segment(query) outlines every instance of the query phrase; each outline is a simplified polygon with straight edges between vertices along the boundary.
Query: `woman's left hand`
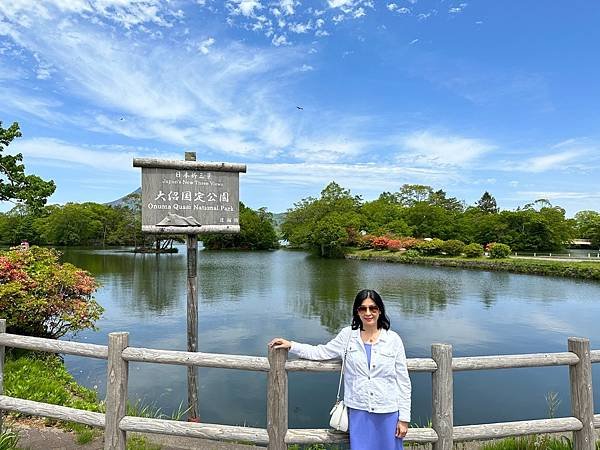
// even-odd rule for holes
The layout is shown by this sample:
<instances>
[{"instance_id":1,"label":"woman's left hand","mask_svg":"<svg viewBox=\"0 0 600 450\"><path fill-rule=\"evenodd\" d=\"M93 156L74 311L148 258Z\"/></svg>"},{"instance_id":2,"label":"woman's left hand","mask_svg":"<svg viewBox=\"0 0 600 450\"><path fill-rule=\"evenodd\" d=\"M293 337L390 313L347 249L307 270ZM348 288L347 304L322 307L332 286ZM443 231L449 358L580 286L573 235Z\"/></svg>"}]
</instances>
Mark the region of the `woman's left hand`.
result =
<instances>
[{"instance_id":1,"label":"woman's left hand","mask_svg":"<svg viewBox=\"0 0 600 450\"><path fill-rule=\"evenodd\" d=\"M406 435L408 430L408 426L409 426L408 422L400 421L398 421L397 424L395 436L398 438L404 438Z\"/></svg>"}]
</instances>

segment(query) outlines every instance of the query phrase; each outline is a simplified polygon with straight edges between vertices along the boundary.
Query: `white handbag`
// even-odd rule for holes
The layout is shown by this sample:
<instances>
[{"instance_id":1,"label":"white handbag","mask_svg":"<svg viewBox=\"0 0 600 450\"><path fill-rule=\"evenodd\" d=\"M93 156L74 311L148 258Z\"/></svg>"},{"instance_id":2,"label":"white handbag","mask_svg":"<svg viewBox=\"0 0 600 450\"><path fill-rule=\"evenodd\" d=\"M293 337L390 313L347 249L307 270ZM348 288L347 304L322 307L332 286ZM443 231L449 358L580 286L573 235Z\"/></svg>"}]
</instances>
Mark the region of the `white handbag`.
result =
<instances>
[{"instance_id":1,"label":"white handbag","mask_svg":"<svg viewBox=\"0 0 600 450\"><path fill-rule=\"evenodd\" d=\"M330 412L330 425L333 429L344 432L348 432L348 414L347 407L342 400L335 403L335 404Z\"/></svg>"},{"instance_id":2,"label":"white handbag","mask_svg":"<svg viewBox=\"0 0 600 450\"><path fill-rule=\"evenodd\" d=\"M347 343L343 358L336 400L336 402L330 412L330 425L333 429L344 432L348 432L348 410L343 400L340 400L340 394L345 364L350 340L353 333L351 333Z\"/></svg>"}]
</instances>

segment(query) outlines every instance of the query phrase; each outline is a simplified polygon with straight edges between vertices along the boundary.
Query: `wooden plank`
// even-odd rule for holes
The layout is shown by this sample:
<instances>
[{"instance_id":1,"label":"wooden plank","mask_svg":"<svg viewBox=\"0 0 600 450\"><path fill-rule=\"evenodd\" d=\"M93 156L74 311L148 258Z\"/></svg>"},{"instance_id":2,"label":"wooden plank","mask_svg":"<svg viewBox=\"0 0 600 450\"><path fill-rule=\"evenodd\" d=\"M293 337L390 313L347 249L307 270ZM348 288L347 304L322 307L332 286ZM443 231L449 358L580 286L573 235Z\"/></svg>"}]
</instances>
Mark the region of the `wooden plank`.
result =
<instances>
[{"instance_id":1,"label":"wooden plank","mask_svg":"<svg viewBox=\"0 0 600 450\"><path fill-rule=\"evenodd\" d=\"M169 160L152 158L133 158L133 167L164 168L169 168L187 170L222 171L220 172L246 172L246 165L244 164L217 162L195 161Z\"/></svg>"},{"instance_id":2,"label":"wooden plank","mask_svg":"<svg viewBox=\"0 0 600 450\"><path fill-rule=\"evenodd\" d=\"M70 421L92 426L97 427L105 427L105 415L100 413L87 411L61 406L27 400L0 395L0 409L25 414L43 417L47 417L59 420Z\"/></svg>"},{"instance_id":3,"label":"wooden plank","mask_svg":"<svg viewBox=\"0 0 600 450\"><path fill-rule=\"evenodd\" d=\"M516 355L481 356L471 357L460 357L454 358L452 367L454 371L479 370L532 367L540 367L578 364L579 359L577 356L569 352L563 352L559 353L524 354Z\"/></svg>"},{"instance_id":4,"label":"wooden plank","mask_svg":"<svg viewBox=\"0 0 600 450\"><path fill-rule=\"evenodd\" d=\"M249 442L261 445L268 444L268 435L266 429L248 427L186 422L158 419L125 416L120 423L120 427L123 431L132 432L144 432L168 435L189 437L231 442Z\"/></svg>"},{"instance_id":5,"label":"wooden plank","mask_svg":"<svg viewBox=\"0 0 600 450\"><path fill-rule=\"evenodd\" d=\"M314 444L330 444L349 443L349 438L348 433L337 432L330 429L289 429L285 440L287 444L303 444L307 445ZM437 436L434 430L430 428L410 428L404 440L404 443L432 443L437 441Z\"/></svg>"},{"instance_id":6,"label":"wooden plank","mask_svg":"<svg viewBox=\"0 0 600 450\"><path fill-rule=\"evenodd\" d=\"M503 438L513 436L519 436L544 433L555 433L575 431L580 430L582 426L581 422L572 416L565 418L560 418L522 421L460 426L454 427L453 433L455 442L478 440L486 440Z\"/></svg>"},{"instance_id":7,"label":"wooden plank","mask_svg":"<svg viewBox=\"0 0 600 450\"><path fill-rule=\"evenodd\" d=\"M452 346L447 344L432 344L431 349L432 358L435 362L437 366L437 370L432 373L432 428L436 432L438 439L433 445L433 450L452 450L453 446L453 382L452 359Z\"/></svg>"},{"instance_id":8,"label":"wooden plank","mask_svg":"<svg viewBox=\"0 0 600 450\"><path fill-rule=\"evenodd\" d=\"M4 392L4 373L5 351L5 346L0 344L0 396L3 396ZM0 319L0 336L6 333L6 319ZM0 433L4 432L3 431L3 413L0 408Z\"/></svg>"},{"instance_id":9,"label":"wooden plank","mask_svg":"<svg viewBox=\"0 0 600 450\"><path fill-rule=\"evenodd\" d=\"M268 450L286 450L287 446L285 440L288 429L288 377L285 368L285 364L287 357L287 350L269 348L268 353L268 358L270 366L267 382L267 431L269 438Z\"/></svg>"},{"instance_id":10,"label":"wooden plank","mask_svg":"<svg viewBox=\"0 0 600 450\"><path fill-rule=\"evenodd\" d=\"M107 377L106 414L106 420L105 441L104 450L125 450L126 446L126 433L119 428L119 423L126 413L128 378L128 362L122 359L122 352L128 345L128 333L122 332L109 334L108 359Z\"/></svg>"},{"instance_id":11,"label":"wooden plank","mask_svg":"<svg viewBox=\"0 0 600 450\"><path fill-rule=\"evenodd\" d=\"M240 355L215 354L211 353L176 351L129 347L124 350L122 355L125 360L130 361L182 365L194 365L198 367L202 367L221 368L268 372L270 367L266 357L260 357Z\"/></svg>"},{"instance_id":12,"label":"wooden plank","mask_svg":"<svg viewBox=\"0 0 600 450\"><path fill-rule=\"evenodd\" d=\"M240 233L240 225L212 225L192 226L182 227L170 226L164 227L145 225L141 227L143 232L155 234L192 234L215 233Z\"/></svg>"},{"instance_id":13,"label":"wooden plank","mask_svg":"<svg viewBox=\"0 0 600 450\"><path fill-rule=\"evenodd\" d=\"M600 350L594 350L590 351L591 362L594 363L600 363Z\"/></svg>"},{"instance_id":14,"label":"wooden plank","mask_svg":"<svg viewBox=\"0 0 600 450\"><path fill-rule=\"evenodd\" d=\"M287 361L285 366L287 371L322 372L336 372L341 370L341 360L316 361L301 359ZM430 358L411 358L406 360L409 372L431 372L435 371L437 367L434 361Z\"/></svg>"},{"instance_id":15,"label":"wooden plank","mask_svg":"<svg viewBox=\"0 0 600 450\"><path fill-rule=\"evenodd\" d=\"M197 254L198 240L197 235L187 235L186 243L187 249L187 351L195 353L198 349L198 307L197 284ZM188 419L192 421L198 421L199 416L198 397L197 370L197 366L187 366L188 414Z\"/></svg>"},{"instance_id":16,"label":"wooden plank","mask_svg":"<svg viewBox=\"0 0 600 450\"><path fill-rule=\"evenodd\" d=\"M24 336L6 333L0 334L0 345L11 347L54 353L66 354L90 357L101 359L107 359L108 355L108 349L106 346L76 342L63 341L52 339Z\"/></svg>"},{"instance_id":17,"label":"wooden plank","mask_svg":"<svg viewBox=\"0 0 600 450\"><path fill-rule=\"evenodd\" d=\"M592 374L590 354L590 343L589 339L570 337L568 339L568 350L576 354L579 358L579 363L569 367L570 390L571 396L571 409L572 415L580 421L583 425L581 429L573 433L573 450L595 450L594 411L592 383Z\"/></svg>"}]
</instances>

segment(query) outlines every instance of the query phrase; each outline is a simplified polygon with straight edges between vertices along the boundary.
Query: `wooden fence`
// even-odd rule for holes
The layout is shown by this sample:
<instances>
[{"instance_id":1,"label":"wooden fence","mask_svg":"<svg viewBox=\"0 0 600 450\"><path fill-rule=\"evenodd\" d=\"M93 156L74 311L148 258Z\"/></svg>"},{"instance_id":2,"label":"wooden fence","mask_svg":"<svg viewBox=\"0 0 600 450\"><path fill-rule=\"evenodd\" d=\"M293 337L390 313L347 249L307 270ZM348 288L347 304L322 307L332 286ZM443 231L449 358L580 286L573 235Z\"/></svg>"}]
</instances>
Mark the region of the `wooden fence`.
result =
<instances>
[{"instance_id":1,"label":"wooden fence","mask_svg":"<svg viewBox=\"0 0 600 450\"><path fill-rule=\"evenodd\" d=\"M126 432L144 432L227 441L240 441L264 445L273 450L285 450L288 444L348 443L348 435L324 429L288 429L288 371L320 372L340 370L340 361L287 360L287 350L269 350L268 357L260 357L174 351L128 347L128 333L110 333L107 346L29 337L6 333L6 322L0 318L0 409L70 421L105 428L105 449L125 450ZM568 352L553 353L452 358L452 346L445 344L432 344L431 358L408 358L408 369L412 372L430 372L432 376L432 428L410 428L404 441L416 443L433 443L433 450L451 450L454 442L491 439L540 433L573 432L575 450L593 450L595 443L595 428L600 428L600 414L594 415L592 384L592 363L600 363L600 350L591 351L589 340L581 338L568 338ZM142 362L202 367L223 368L267 372L267 429L259 428L199 423L126 416L129 362ZM571 402L571 417L461 426L453 426L453 373L459 371L554 366L569 366ZM89 357L108 360L105 414L98 413L4 396L2 379L5 346L32 350Z\"/></svg>"}]
</instances>

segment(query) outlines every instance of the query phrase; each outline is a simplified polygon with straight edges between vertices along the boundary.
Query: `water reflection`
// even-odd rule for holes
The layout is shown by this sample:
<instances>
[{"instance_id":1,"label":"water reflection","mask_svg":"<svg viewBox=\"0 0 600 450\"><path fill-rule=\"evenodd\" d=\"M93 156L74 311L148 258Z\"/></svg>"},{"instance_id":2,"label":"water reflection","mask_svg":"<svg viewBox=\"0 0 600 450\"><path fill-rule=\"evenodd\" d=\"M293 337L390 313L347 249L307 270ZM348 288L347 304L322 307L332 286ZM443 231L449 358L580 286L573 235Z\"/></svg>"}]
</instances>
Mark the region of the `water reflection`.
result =
<instances>
[{"instance_id":1,"label":"water reflection","mask_svg":"<svg viewBox=\"0 0 600 450\"><path fill-rule=\"evenodd\" d=\"M590 337L593 348L600 349L600 329L596 323L600 313L600 283L553 278L385 263L319 259L302 252L280 250L273 252L198 252L200 351L265 356L267 340L276 335L315 344L327 341L351 320L351 304L358 289L373 288L382 293L393 327L402 337L409 357L428 357L432 341L452 344L455 356L565 351L568 335ZM182 350L186 348L186 258L184 246L177 255L138 255L115 251L67 250L64 259L92 272L102 284L96 298L106 309L97 332L83 331L77 340L106 344L109 331L129 331L132 346ZM559 393L562 401L558 414L568 415L568 375L560 368L459 373L455 378L456 424L546 417L544 394L551 390ZM232 370L200 369L200 412L204 422L264 426L266 375ZM292 427L323 427L337 387L337 374L290 373L290 423ZM131 369L129 385L130 398L152 399L167 415L186 399L186 368L136 363ZM79 381L104 393L106 362L66 356L67 366ZM431 382L429 374L413 374L413 421L425 423L431 414ZM600 407L600 364L593 368L595 403Z\"/></svg>"}]
</instances>

